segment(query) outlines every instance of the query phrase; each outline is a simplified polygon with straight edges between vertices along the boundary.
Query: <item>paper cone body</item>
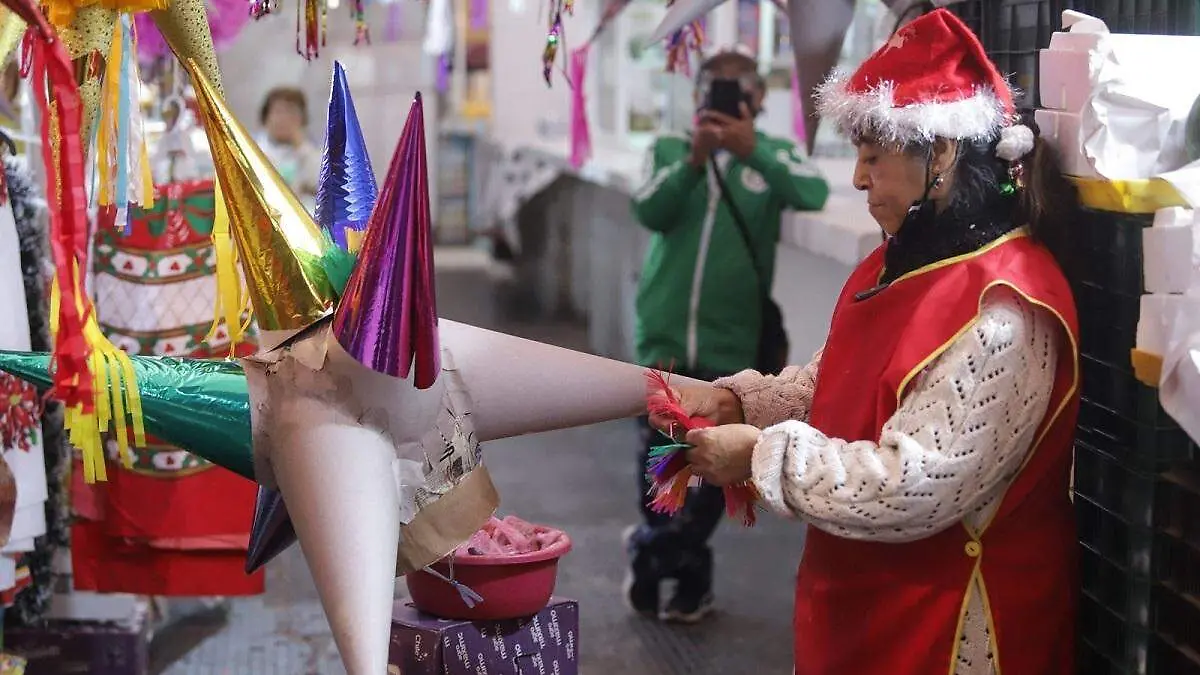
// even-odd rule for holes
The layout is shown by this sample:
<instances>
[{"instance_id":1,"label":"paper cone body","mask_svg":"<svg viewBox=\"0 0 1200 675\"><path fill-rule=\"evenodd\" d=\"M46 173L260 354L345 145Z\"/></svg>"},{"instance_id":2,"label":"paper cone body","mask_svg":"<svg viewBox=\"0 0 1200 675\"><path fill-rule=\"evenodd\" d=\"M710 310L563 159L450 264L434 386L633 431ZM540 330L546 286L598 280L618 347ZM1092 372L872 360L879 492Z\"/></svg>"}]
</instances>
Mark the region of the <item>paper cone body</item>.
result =
<instances>
[{"instance_id":1,"label":"paper cone body","mask_svg":"<svg viewBox=\"0 0 1200 675\"><path fill-rule=\"evenodd\" d=\"M363 135L342 65L335 61L328 110L328 117L324 149L316 199L316 219L319 226L329 234L341 249L356 250L362 232L366 227L377 196L377 186Z\"/></svg>"},{"instance_id":2,"label":"paper cone body","mask_svg":"<svg viewBox=\"0 0 1200 675\"><path fill-rule=\"evenodd\" d=\"M474 404L473 423L481 441L588 425L645 414L646 394L646 368L441 319L441 339L453 358ZM697 384L695 380L672 377L674 384Z\"/></svg>"},{"instance_id":3,"label":"paper cone body","mask_svg":"<svg viewBox=\"0 0 1200 675\"><path fill-rule=\"evenodd\" d=\"M322 258L332 244L322 233L243 126L234 118L194 60L184 62L196 90L198 106L207 136L257 323L264 331L296 331L328 314L337 295L322 264Z\"/></svg>"},{"instance_id":4,"label":"paper cone body","mask_svg":"<svg viewBox=\"0 0 1200 675\"><path fill-rule=\"evenodd\" d=\"M693 22L699 19L728 0L677 0L668 8L667 13L651 35L646 41L648 45L664 40Z\"/></svg>"},{"instance_id":5,"label":"paper cone body","mask_svg":"<svg viewBox=\"0 0 1200 675\"><path fill-rule=\"evenodd\" d=\"M251 448L249 397L243 372L236 363L216 361L130 355L139 386L145 426L149 433L249 479L254 478ZM33 384L43 390L51 386L51 377L48 370L50 355L42 353L0 351L0 369Z\"/></svg>"},{"instance_id":6,"label":"paper cone body","mask_svg":"<svg viewBox=\"0 0 1200 675\"><path fill-rule=\"evenodd\" d=\"M400 525L392 443L380 430L359 423L342 393L344 382L324 377L321 354L310 350L318 359L295 358L295 347L270 366L248 358L245 363L254 393L256 449L265 453L271 476L286 504L348 675L370 675L386 672L395 574L395 564ZM319 347L327 334L321 333L319 341L310 341L305 347Z\"/></svg>"},{"instance_id":7,"label":"paper cone body","mask_svg":"<svg viewBox=\"0 0 1200 675\"><path fill-rule=\"evenodd\" d=\"M422 102L419 93L413 103L377 204L371 216L354 271L349 280L334 318L333 332L344 349L368 368L399 378L406 378L413 372L413 385L420 389L431 387L440 370L436 306L433 270L431 223Z\"/></svg>"}]
</instances>

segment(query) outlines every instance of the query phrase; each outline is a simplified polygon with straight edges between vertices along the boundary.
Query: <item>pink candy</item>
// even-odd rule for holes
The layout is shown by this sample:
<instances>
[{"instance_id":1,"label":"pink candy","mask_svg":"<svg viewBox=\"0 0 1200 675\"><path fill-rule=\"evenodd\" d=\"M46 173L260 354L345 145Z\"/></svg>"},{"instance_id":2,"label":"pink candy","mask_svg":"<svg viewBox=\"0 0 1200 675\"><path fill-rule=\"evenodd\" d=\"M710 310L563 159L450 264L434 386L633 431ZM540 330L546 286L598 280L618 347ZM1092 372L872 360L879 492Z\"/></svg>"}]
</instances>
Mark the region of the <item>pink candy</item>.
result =
<instances>
[{"instance_id":1,"label":"pink candy","mask_svg":"<svg viewBox=\"0 0 1200 675\"><path fill-rule=\"evenodd\" d=\"M492 518L464 544L457 550L456 555L516 555L530 553L541 550L558 542L564 536L561 531L541 525L534 525L513 516L508 516L503 519Z\"/></svg>"}]
</instances>

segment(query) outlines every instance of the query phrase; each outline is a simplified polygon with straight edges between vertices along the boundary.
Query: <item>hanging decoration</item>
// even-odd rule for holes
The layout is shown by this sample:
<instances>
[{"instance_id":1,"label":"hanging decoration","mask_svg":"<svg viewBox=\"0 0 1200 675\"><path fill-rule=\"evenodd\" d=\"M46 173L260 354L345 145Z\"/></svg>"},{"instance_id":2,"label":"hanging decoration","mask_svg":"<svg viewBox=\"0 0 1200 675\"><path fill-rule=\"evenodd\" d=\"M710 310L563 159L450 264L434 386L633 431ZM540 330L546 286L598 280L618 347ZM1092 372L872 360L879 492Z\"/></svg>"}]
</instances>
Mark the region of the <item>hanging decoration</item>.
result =
<instances>
[{"instance_id":1,"label":"hanging decoration","mask_svg":"<svg viewBox=\"0 0 1200 675\"><path fill-rule=\"evenodd\" d=\"M246 0L206 0L207 8L207 24L212 36L213 47L217 51L222 51L232 44L252 17L246 6ZM150 14L142 13L135 16L136 43L139 59L144 63L171 56L171 49L156 25L156 20Z\"/></svg>"},{"instance_id":2,"label":"hanging decoration","mask_svg":"<svg viewBox=\"0 0 1200 675\"><path fill-rule=\"evenodd\" d=\"M141 81L135 54L135 43L130 16L121 17L114 30L114 36L107 60L102 92L97 142L98 196L101 219L117 226L123 231L129 233L128 206L132 204L147 208L153 206L154 186L141 109L140 94Z\"/></svg>"},{"instance_id":3,"label":"hanging decoration","mask_svg":"<svg viewBox=\"0 0 1200 675\"><path fill-rule=\"evenodd\" d=\"M691 54L701 55L706 39L703 18L694 21L674 33L668 38L666 71L672 73L679 73L687 76L691 76Z\"/></svg>"},{"instance_id":4,"label":"hanging decoration","mask_svg":"<svg viewBox=\"0 0 1200 675\"><path fill-rule=\"evenodd\" d=\"M564 12L570 14L573 10L573 4L568 0L553 0L549 17L549 26L542 57L543 73L547 86L551 86L553 67L561 44L564 38L564 30L562 18Z\"/></svg>"},{"instance_id":5,"label":"hanging decoration","mask_svg":"<svg viewBox=\"0 0 1200 675\"><path fill-rule=\"evenodd\" d=\"M652 449L646 470L652 481L653 500L650 507L659 513L674 514L683 508L690 484L699 479L691 470L686 459L686 452L690 446L683 443L671 442ZM648 407L652 414L670 418L683 431L714 426L711 421L702 417L691 417L684 411L664 375L656 371L647 371L648 393ZM757 491L751 483L727 486L723 489L727 511L730 517L741 517L744 526L754 526L756 518Z\"/></svg>"},{"instance_id":6,"label":"hanging decoration","mask_svg":"<svg viewBox=\"0 0 1200 675\"><path fill-rule=\"evenodd\" d=\"M297 0L297 39L296 48L298 53L308 61L319 56L319 49L326 45L327 9L326 0Z\"/></svg>"},{"instance_id":7,"label":"hanging decoration","mask_svg":"<svg viewBox=\"0 0 1200 675\"><path fill-rule=\"evenodd\" d=\"M371 43L370 37L369 28L366 18L365 0L353 0L350 4L351 10L351 16L355 24L355 38L353 44L357 46Z\"/></svg>"},{"instance_id":8,"label":"hanging decoration","mask_svg":"<svg viewBox=\"0 0 1200 675\"><path fill-rule=\"evenodd\" d=\"M586 108L585 86L586 68L591 42L571 51L568 76L570 80L571 89L570 166L578 171L592 157L592 148Z\"/></svg>"},{"instance_id":9,"label":"hanging decoration","mask_svg":"<svg viewBox=\"0 0 1200 675\"><path fill-rule=\"evenodd\" d=\"M81 450L85 482L107 479L101 434L112 429L123 461L130 461L130 431L136 444L145 442L140 403L130 359L103 336L96 322L94 308L84 289L83 275L88 267L89 240L81 124L82 102L72 63L62 42L33 6L24 6L27 21L38 23L25 37L24 52L30 56L22 71L32 81L42 125L42 153L49 184L55 186L48 198L55 279L52 289L51 313L55 337L53 394L66 405L65 422L72 444Z\"/></svg>"}]
</instances>

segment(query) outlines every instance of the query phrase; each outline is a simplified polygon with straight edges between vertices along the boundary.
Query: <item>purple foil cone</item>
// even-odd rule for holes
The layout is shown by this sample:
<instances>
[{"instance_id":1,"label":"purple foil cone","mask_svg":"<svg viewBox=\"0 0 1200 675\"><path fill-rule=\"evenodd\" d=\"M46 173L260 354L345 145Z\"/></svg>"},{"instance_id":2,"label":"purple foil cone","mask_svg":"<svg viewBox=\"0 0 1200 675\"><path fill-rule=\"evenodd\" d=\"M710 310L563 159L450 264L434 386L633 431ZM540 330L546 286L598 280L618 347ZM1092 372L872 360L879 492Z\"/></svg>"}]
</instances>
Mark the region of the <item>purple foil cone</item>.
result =
<instances>
[{"instance_id":1,"label":"purple foil cone","mask_svg":"<svg viewBox=\"0 0 1200 675\"><path fill-rule=\"evenodd\" d=\"M348 249L347 234L348 229L362 231L366 226L377 197L377 186L361 129L342 65L335 61L328 110L328 118L324 149L316 199L316 223L328 233L339 247Z\"/></svg>"},{"instance_id":2,"label":"purple foil cone","mask_svg":"<svg viewBox=\"0 0 1200 675\"><path fill-rule=\"evenodd\" d=\"M375 209L372 213L358 256L358 260L335 314L333 331L341 346L363 364L378 372L406 379L412 372L414 386L425 390L435 382L440 371L440 353L433 272L431 223L422 101L419 92L413 103Z\"/></svg>"}]
</instances>

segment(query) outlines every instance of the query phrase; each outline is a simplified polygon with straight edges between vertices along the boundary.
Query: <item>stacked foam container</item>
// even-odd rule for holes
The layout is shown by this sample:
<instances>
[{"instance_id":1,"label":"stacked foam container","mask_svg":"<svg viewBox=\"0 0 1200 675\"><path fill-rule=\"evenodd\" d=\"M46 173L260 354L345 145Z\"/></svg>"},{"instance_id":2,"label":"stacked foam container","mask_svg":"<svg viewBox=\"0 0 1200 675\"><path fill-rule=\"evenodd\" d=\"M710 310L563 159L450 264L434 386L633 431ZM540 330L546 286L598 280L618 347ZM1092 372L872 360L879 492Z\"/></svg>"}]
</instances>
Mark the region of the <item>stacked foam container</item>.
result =
<instances>
[{"instance_id":1,"label":"stacked foam container","mask_svg":"<svg viewBox=\"0 0 1200 675\"><path fill-rule=\"evenodd\" d=\"M1196 445L1161 408L1154 378L1138 377L1133 362L1163 354L1173 314L1189 306L1200 312L1200 300L1185 294L1192 280L1195 212L1175 207L1155 213L1107 211L1089 207L1078 226L1080 268L1075 290L1081 325L1082 404L1077 435L1074 486L1079 527L1081 583L1078 672L1093 675L1200 675L1200 467ZM1100 33L1057 32L1039 58L1041 110L1035 115L1043 137L1057 149L1068 173L1094 185L1106 182L1084 149L1085 110L1092 104L1104 56ZM1154 36L1119 36L1135 43Z\"/></svg>"}]
</instances>

